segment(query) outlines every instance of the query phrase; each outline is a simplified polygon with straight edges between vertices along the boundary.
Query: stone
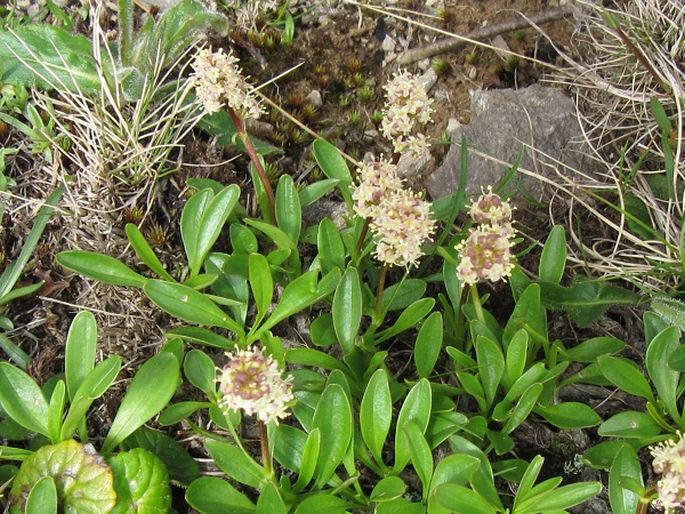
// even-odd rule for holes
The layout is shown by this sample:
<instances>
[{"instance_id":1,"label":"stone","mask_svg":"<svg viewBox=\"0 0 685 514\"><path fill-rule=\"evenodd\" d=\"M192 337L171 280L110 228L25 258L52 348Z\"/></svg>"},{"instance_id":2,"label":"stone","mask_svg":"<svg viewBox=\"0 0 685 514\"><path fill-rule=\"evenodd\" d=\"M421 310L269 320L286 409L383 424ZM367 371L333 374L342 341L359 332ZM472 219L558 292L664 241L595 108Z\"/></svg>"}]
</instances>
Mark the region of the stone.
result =
<instances>
[{"instance_id":1,"label":"stone","mask_svg":"<svg viewBox=\"0 0 685 514\"><path fill-rule=\"evenodd\" d=\"M306 95L305 101L317 108L319 108L323 105L321 92L313 88L307 96Z\"/></svg>"},{"instance_id":2,"label":"stone","mask_svg":"<svg viewBox=\"0 0 685 514\"><path fill-rule=\"evenodd\" d=\"M583 140L574 102L559 89L540 86L536 84L519 90L508 89L471 92L471 120L468 125L456 124L450 135L453 143L442 164L427 178L426 185L431 197L436 198L450 194L456 190L460 171L460 142L463 136L469 146L467 189L468 194L478 194L483 187L497 184L514 163L519 152L524 152L520 167L558 182L557 170L560 166L556 160L570 167L587 172L592 170L593 164ZM522 186L535 198L541 200L548 196L550 191L541 180L518 172L505 191L512 192ZM481 153L508 164L504 165L477 154ZM538 150L533 152L526 144Z\"/></svg>"}]
</instances>

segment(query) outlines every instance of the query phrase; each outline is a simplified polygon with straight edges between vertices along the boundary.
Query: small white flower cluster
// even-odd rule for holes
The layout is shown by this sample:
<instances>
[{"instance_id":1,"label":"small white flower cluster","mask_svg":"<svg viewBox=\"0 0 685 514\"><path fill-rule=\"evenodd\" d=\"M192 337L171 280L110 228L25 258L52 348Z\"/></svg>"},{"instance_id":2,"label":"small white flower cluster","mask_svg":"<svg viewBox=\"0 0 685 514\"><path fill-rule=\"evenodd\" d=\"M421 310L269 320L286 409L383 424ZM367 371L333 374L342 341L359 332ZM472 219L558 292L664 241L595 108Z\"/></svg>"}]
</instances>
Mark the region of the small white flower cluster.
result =
<instances>
[{"instance_id":1,"label":"small white flower cluster","mask_svg":"<svg viewBox=\"0 0 685 514\"><path fill-rule=\"evenodd\" d=\"M417 126L425 125L431 122L432 106L433 100L429 98L425 89L418 78L406 71L395 74L385 87L386 93L386 100L384 117L381 126L382 134L392 142L396 153L409 153L413 158L418 158L426 154L429 148L429 143L425 135L417 131Z\"/></svg>"},{"instance_id":2,"label":"small white flower cluster","mask_svg":"<svg viewBox=\"0 0 685 514\"><path fill-rule=\"evenodd\" d=\"M227 354L228 362L220 371L219 384L220 406L228 411L242 410L248 415L256 415L259 420L265 423L273 421L277 424L279 420L288 416L288 406L293 400L292 387L288 380L281 379L281 371L276 361L269 356L264 356L262 348L250 348Z\"/></svg>"},{"instance_id":3,"label":"small white flower cluster","mask_svg":"<svg viewBox=\"0 0 685 514\"><path fill-rule=\"evenodd\" d=\"M205 48L198 53L192 65L194 72L192 76L198 98L207 113L217 112L225 107L231 108L243 118L258 118L263 112L262 108L253 95L253 88L246 81L237 65L238 59L233 56L231 52L227 54L221 49L215 52Z\"/></svg>"},{"instance_id":4,"label":"small white flower cluster","mask_svg":"<svg viewBox=\"0 0 685 514\"><path fill-rule=\"evenodd\" d=\"M652 465L655 472L662 476L657 483L658 497L655 503L659 506L667 510L685 506L685 440L680 433L680 439L676 442L669 440L650 448L650 452L654 458Z\"/></svg>"},{"instance_id":5,"label":"small white flower cluster","mask_svg":"<svg viewBox=\"0 0 685 514\"><path fill-rule=\"evenodd\" d=\"M504 201L489 188L470 206L470 215L475 222L481 225L471 229L469 236L455 247L459 254L460 261L456 271L458 278L466 284L474 284L484 279L494 282L499 280L503 280L510 275L514 267L514 262L511 249L515 232L511 224L512 214L512 209L508 202Z\"/></svg>"},{"instance_id":6,"label":"small white flower cluster","mask_svg":"<svg viewBox=\"0 0 685 514\"><path fill-rule=\"evenodd\" d=\"M398 176L396 166L389 162L382 160L364 163L358 171L360 182L353 193L354 209L359 216L370 219L370 227L377 242L374 254L378 260L388 265L405 267L416 265L423 254L421 247L425 241L429 240L435 229L435 221L430 218L430 203L420 198L414 191L403 188L402 181Z\"/></svg>"},{"instance_id":7,"label":"small white flower cluster","mask_svg":"<svg viewBox=\"0 0 685 514\"><path fill-rule=\"evenodd\" d=\"M238 26L247 29L254 29L256 26L256 22L259 15L264 12L273 10L277 8L279 4L278 0L234 0L227 5L232 9L236 16L236 22Z\"/></svg>"}]
</instances>

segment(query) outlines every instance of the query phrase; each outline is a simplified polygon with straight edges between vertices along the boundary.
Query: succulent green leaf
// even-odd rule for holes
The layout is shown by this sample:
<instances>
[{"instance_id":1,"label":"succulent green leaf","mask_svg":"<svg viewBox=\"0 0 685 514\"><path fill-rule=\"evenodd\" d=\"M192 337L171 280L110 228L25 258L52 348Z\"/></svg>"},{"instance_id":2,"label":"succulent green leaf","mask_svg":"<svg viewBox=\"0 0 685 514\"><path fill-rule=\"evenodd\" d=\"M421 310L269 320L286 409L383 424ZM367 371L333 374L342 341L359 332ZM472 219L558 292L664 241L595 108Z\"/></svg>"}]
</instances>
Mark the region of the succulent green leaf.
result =
<instances>
[{"instance_id":1,"label":"succulent green leaf","mask_svg":"<svg viewBox=\"0 0 685 514\"><path fill-rule=\"evenodd\" d=\"M147 280L144 276L140 275L118 260L112 257L94 252L73 250L69 251L60 252L56 257L57 262L64 267L87 277L106 283L114 285L127 286L142 288L145 284Z\"/></svg>"},{"instance_id":2,"label":"succulent green leaf","mask_svg":"<svg viewBox=\"0 0 685 514\"><path fill-rule=\"evenodd\" d=\"M48 404L40 388L26 373L6 362L0 362L0 405L15 422L28 430L48 436Z\"/></svg>"},{"instance_id":3,"label":"succulent green leaf","mask_svg":"<svg viewBox=\"0 0 685 514\"><path fill-rule=\"evenodd\" d=\"M84 445L70 439L54 445L44 446L24 460L14 480L10 493L10 502L14 509L23 509L24 498L38 481L45 477L50 477L54 480L61 510L66 514L108 514L115 505L116 497L111 469L91 445Z\"/></svg>"},{"instance_id":4,"label":"succulent green leaf","mask_svg":"<svg viewBox=\"0 0 685 514\"><path fill-rule=\"evenodd\" d=\"M143 448L135 448L126 452L119 453L108 460L114 475L114 486L117 493L117 503L111 514L168 514L171 504L171 492L168 473L163 463L154 454Z\"/></svg>"},{"instance_id":5,"label":"succulent green leaf","mask_svg":"<svg viewBox=\"0 0 685 514\"><path fill-rule=\"evenodd\" d=\"M382 463L382 451L392 422L392 401L387 374L386 370L380 369L375 371L368 383L361 402L360 411L360 428L362 437L371 454L378 463Z\"/></svg>"},{"instance_id":6,"label":"succulent green leaf","mask_svg":"<svg viewBox=\"0 0 685 514\"><path fill-rule=\"evenodd\" d=\"M73 320L69 329L65 346L65 374L68 397L73 400L78 389L86 376L94 367L97 342L97 325L94 315L87 311L81 311Z\"/></svg>"},{"instance_id":7,"label":"succulent green leaf","mask_svg":"<svg viewBox=\"0 0 685 514\"><path fill-rule=\"evenodd\" d=\"M194 481L189 487L186 492L186 500L190 506L202 514L254 514L255 510L255 506L245 495L238 491L227 482L219 478L213 477L203 476Z\"/></svg>"}]
</instances>

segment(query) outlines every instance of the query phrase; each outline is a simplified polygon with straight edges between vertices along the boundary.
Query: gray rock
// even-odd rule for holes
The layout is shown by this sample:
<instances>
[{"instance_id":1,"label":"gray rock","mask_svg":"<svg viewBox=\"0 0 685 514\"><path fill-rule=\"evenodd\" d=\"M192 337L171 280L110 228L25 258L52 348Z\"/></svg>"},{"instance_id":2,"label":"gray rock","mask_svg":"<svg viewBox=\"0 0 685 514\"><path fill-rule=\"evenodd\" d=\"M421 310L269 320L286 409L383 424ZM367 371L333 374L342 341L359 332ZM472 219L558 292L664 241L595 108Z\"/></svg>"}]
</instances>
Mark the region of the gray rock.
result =
<instances>
[{"instance_id":1,"label":"gray rock","mask_svg":"<svg viewBox=\"0 0 685 514\"><path fill-rule=\"evenodd\" d=\"M318 108L322 106L323 102L322 101L322 96L319 90L314 89L306 96L305 101L309 103L313 106Z\"/></svg>"},{"instance_id":2,"label":"gray rock","mask_svg":"<svg viewBox=\"0 0 685 514\"><path fill-rule=\"evenodd\" d=\"M463 136L469 146L468 170L467 191L471 194L479 193L482 187L498 183L507 172L509 167L475 153L479 152L513 165L519 152L525 150L520 166L543 176L557 179L555 159L566 165L586 172L591 170L592 162L582 142L582 134L577 118L574 102L559 89L534 85L520 90L475 91L471 93L471 122L467 125L458 125L451 134L453 144L440 167L429 176L426 183L429 192L434 199L456 191L460 169L460 141ZM532 195L539 199L546 197L549 192L542 181L518 172L507 190L512 191L522 186ZM524 148L524 144L532 146L537 152Z\"/></svg>"}]
</instances>

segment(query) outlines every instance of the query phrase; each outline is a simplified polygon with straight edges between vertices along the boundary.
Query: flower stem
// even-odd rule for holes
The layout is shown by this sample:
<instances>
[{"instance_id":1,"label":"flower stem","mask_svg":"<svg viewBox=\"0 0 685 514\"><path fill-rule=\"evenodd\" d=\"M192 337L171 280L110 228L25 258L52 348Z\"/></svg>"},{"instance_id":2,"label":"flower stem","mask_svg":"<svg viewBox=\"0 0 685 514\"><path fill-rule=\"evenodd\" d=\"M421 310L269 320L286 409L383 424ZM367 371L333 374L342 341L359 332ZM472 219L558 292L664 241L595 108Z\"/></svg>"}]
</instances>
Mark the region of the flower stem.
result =
<instances>
[{"instance_id":1,"label":"flower stem","mask_svg":"<svg viewBox=\"0 0 685 514\"><path fill-rule=\"evenodd\" d=\"M275 224L275 196L269 179L268 178L250 138L245 128L244 120L229 106L228 112L236 128L236 130L253 165L259 177L267 197L268 209L267 215L269 223Z\"/></svg>"},{"instance_id":2,"label":"flower stem","mask_svg":"<svg viewBox=\"0 0 685 514\"><path fill-rule=\"evenodd\" d=\"M259 433L260 437L260 445L261 451L262 463L266 471L269 476L273 474L273 470L270 451L269 450L269 446L267 428L264 422L258 420Z\"/></svg>"},{"instance_id":3,"label":"flower stem","mask_svg":"<svg viewBox=\"0 0 685 514\"><path fill-rule=\"evenodd\" d=\"M387 270L388 269L386 264L383 264L381 268L379 273L377 286L376 293L376 302L375 311L377 315L380 315L382 301Z\"/></svg>"},{"instance_id":4,"label":"flower stem","mask_svg":"<svg viewBox=\"0 0 685 514\"><path fill-rule=\"evenodd\" d=\"M472 300L477 317L480 322L485 323L485 318L479 294L477 288L477 284L470 284L470 291Z\"/></svg>"},{"instance_id":5,"label":"flower stem","mask_svg":"<svg viewBox=\"0 0 685 514\"><path fill-rule=\"evenodd\" d=\"M365 219L363 227L356 245L355 254L358 256L362 250L363 244L369 229L371 221L371 218L367 217Z\"/></svg>"}]
</instances>

